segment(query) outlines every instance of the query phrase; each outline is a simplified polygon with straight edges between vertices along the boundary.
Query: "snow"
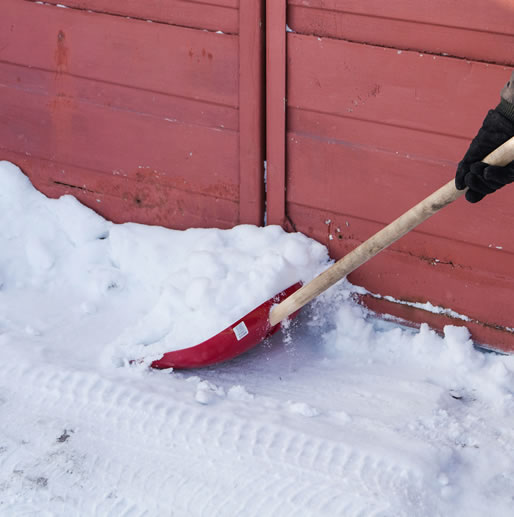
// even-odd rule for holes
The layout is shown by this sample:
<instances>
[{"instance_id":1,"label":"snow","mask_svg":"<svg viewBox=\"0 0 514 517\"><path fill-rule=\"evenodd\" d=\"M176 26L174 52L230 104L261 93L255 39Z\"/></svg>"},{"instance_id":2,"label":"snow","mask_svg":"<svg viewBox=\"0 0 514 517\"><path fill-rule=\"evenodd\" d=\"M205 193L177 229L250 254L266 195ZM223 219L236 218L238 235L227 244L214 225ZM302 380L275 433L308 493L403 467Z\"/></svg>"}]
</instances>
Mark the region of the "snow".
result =
<instances>
[{"instance_id":1,"label":"snow","mask_svg":"<svg viewBox=\"0 0 514 517\"><path fill-rule=\"evenodd\" d=\"M442 337L424 325L417 331L380 319L353 300L357 289L345 280L315 300L285 330L231 362L193 371L154 371L147 364L163 352L194 344L217 332L292 283L310 279L329 265L326 248L300 234L287 234L277 227L240 226L230 230L193 229L182 232L142 225L110 223L68 195L53 201L38 192L16 166L0 161L0 449L0 515L71 516L75 515L358 516L511 516L514 499L514 358L475 350L465 327L447 327Z\"/></svg>"}]
</instances>

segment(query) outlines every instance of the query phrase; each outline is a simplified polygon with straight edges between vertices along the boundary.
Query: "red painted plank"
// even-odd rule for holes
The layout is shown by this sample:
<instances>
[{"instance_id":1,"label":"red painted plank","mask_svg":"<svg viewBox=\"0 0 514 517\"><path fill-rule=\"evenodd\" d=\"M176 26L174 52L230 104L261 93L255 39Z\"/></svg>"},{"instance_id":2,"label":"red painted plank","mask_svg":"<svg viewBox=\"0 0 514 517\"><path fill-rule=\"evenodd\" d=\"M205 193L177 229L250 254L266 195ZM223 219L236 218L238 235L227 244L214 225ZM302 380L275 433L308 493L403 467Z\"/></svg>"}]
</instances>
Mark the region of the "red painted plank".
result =
<instances>
[{"instance_id":1,"label":"red painted plank","mask_svg":"<svg viewBox=\"0 0 514 517\"><path fill-rule=\"evenodd\" d=\"M322 113L302 108L289 107L287 115L287 126L292 138L295 134L306 137L310 135L318 141L346 143L353 146L370 149L376 149L407 158L441 162L441 165L458 162L467 148L471 136L465 137L412 130L408 127L392 126L383 123L379 120L365 120L328 113ZM473 127L478 129L488 108L484 105L483 111L479 106L474 106L471 113L465 113L469 118L473 117ZM469 127L470 133L474 131Z\"/></svg>"},{"instance_id":2,"label":"red painted plank","mask_svg":"<svg viewBox=\"0 0 514 517\"><path fill-rule=\"evenodd\" d=\"M434 133L469 138L476 132L477 118L485 116L485 111L499 102L499 91L510 76L511 70L505 67L436 56L422 55L415 52L399 52L395 50L334 40L303 36L290 33L288 37L288 103L290 107L306 109L362 120L374 121L394 127L402 127Z\"/></svg>"},{"instance_id":3,"label":"red painted plank","mask_svg":"<svg viewBox=\"0 0 514 517\"><path fill-rule=\"evenodd\" d=\"M267 126L266 130L267 170L267 224L285 225L285 134L286 88L286 35L285 31L286 21L286 0L277 0L266 4L267 35L266 56L267 63L266 68L266 102Z\"/></svg>"},{"instance_id":4,"label":"red painted plank","mask_svg":"<svg viewBox=\"0 0 514 517\"><path fill-rule=\"evenodd\" d=\"M17 164L27 173L36 188L51 197L58 197L65 194L71 194L84 204L111 221L118 223L131 222L163 226L178 229L186 229L192 227L208 227L229 228L233 226L238 216L238 202L207 196L197 192L184 190L178 185L166 184L153 180L152 174L145 174L133 179L116 174L107 174L53 161L44 160L6 150L0 149L0 159L5 159Z\"/></svg>"},{"instance_id":5,"label":"red painted plank","mask_svg":"<svg viewBox=\"0 0 514 517\"><path fill-rule=\"evenodd\" d=\"M288 0L288 5L329 11L364 15L374 17L384 18L384 23L391 19L425 23L437 26L457 27L500 34L512 34L514 15L514 5L508 1L475 0L472 4L467 0L432 0L428 2L405 0L367 0L363 2L359 0Z\"/></svg>"},{"instance_id":6,"label":"red painted plank","mask_svg":"<svg viewBox=\"0 0 514 517\"><path fill-rule=\"evenodd\" d=\"M513 65L514 26L507 35L471 29L395 19L384 19L383 17L313 9L298 6L289 10L288 23L295 32L370 44L434 54L453 56L481 61Z\"/></svg>"},{"instance_id":7,"label":"red painted plank","mask_svg":"<svg viewBox=\"0 0 514 517\"><path fill-rule=\"evenodd\" d=\"M63 5L72 8L91 10L96 12L136 18L189 27L234 34L238 34L238 14L239 0L210 0L206 2L193 0L126 0L115 2L111 0L47 0L44 4ZM34 3L34 0L27 0Z\"/></svg>"},{"instance_id":8,"label":"red painted plank","mask_svg":"<svg viewBox=\"0 0 514 517\"><path fill-rule=\"evenodd\" d=\"M240 65L239 92L240 115L239 166L240 205L239 222L262 225L264 221L264 117L264 47L265 43L264 26L264 1L242 1L240 9L240 49L239 53Z\"/></svg>"},{"instance_id":9,"label":"red painted plank","mask_svg":"<svg viewBox=\"0 0 514 517\"><path fill-rule=\"evenodd\" d=\"M377 25L379 32L385 33L391 30L390 22L397 21L403 21L433 26L435 28L457 28L484 33L512 36L514 27L514 7L511 2L503 1L478 0L470 4L469 0L433 0L429 2L424 2L408 0L390 0L386 3L382 0L368 0L364 2L357 0L288 0L289 11L293 13L296 8L310 9L311 27L316 27L322 24L318 18L325 10L334 20L343 21L343 17L337 15L360 15L363 22L365 16L372 18L380 18L382 25L382 29ZM474 42L468 39L467 43L472 46ZM417 30L424 30L420 25ZM337 24L333 25L337 31Z\"/></svg>"},{"instance_id":10,"label":"red painted plank","mask_svg":"<svg viewBox=\"0 0 514 517\"><path fill-rule=\"evenodd\" d=\"M235 131L239 130L239 109L232 107L228 107L186 98L104 82L99 82L88 78L56 76L55 72L18 65L12 65L0 62L0 83L7 87L48 96L65 95L89 104L106 107L110 109L124 110L161 119L173 123L203 126Z\"/></svg>"},{"instance_id":11,"label":"red painted plank","mask_svg":"<svg viewBox=\"0 0 514 517\"><path fill-rule=\"evenodd\" d=\"M64 9L26 2L8 0L2 7L2 16L0 20L0 61L55 71L60 73L143 89L233 107L238 107L238 37L160 24L152 24L137 20L114 16L106 16L75 9ZM36 16L39 23L33 23Z\"/></svg>"},{"instance_id":12,"label":"red painted plank","mask_svg":"<svg viewBox=\"0 0 514 517\"><path fill-rule=\"evenodd\" d=\"M1 88L3 108L0 120L0 146L21 153L30 152L33 156L111 173L115 172L133 179L143 171L149 170L158 174L159 182L175 185L180 181L188 190L197 190L210 195L234 200L238 198L238 134L234 132L176 123L131 112L111 109L84 103L74 97L37 95L16 89ZM68 92L74 87L69 84Z\"/></svg>"}]
</instances>

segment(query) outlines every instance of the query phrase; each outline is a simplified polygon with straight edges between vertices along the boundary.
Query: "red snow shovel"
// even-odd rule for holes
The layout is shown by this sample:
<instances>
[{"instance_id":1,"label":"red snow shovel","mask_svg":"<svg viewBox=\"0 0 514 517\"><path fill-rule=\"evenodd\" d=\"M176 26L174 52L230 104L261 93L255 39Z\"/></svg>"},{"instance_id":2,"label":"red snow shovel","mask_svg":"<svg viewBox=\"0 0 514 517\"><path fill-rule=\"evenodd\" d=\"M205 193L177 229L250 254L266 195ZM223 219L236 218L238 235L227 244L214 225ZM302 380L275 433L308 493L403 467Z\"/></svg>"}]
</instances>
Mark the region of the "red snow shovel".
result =
<instances>
[{"instance_id":1,"label":"red snow shovel","mask_svg":"<svg viewBox=\"0 0 514 517\"><path fill-rule=\"evenodd\" d=\"M464 194L466 190L457 190L453 179L371 237L311 281L303 286L298 283L293 285L262 304L232 325L213 337L193 347L167 353L160 359L153 362L152 366L156 368L192 368L210 365L233 358L248 350L279 329L279 323L286 318L297 313L300 308L421 223ZM483 161L492 165L504 166L514 160L514 137L485 157Z\"/></svg>"}]
</instances>

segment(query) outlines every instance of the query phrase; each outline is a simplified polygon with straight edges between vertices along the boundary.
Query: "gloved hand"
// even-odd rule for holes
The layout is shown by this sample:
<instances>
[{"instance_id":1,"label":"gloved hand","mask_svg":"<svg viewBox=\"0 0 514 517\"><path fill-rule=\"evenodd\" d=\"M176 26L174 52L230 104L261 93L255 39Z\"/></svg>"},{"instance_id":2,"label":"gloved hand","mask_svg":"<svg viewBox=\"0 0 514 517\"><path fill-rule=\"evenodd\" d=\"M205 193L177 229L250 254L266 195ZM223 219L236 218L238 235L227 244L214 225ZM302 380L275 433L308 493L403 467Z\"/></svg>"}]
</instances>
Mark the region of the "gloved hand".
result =
<instances>
[{"instance_id":1,"label":"gloved hand","mask_svg":"<svg viewBox=\"0 0 514 517\"><path fill-rule=\"evenodd\" d=\"M470 188L466 193L466 199L473 204L505 185L514 181L514 161L504 167L491 166L479 161L514 135L514 118L511 119L510 114L514 112L514 106L502 98L500 105L495 109L489 111L483 122L481 129L471 143L469 148L464 157L458 166L455 179L457 189L463 190L466 186Z\"/></svg>"},{"instance_id":2,"label":"gloved hand","mask_svg":"<svg viewBox=\"0 0 514 517\"><path fill-rule=\"evenodd\" d=\"M464 189L467 185L469 188L465 195L467 200L472 203L480 201L486 195L494 192L507 184L514 182L514 161L503 167L489 165L483 162L476 162L471 164L466 173L463 165L459 172L465 174L463 179L464 185L459 189ZM456 185L458 180L456 176Z\"/></svg>"}]
</instances>

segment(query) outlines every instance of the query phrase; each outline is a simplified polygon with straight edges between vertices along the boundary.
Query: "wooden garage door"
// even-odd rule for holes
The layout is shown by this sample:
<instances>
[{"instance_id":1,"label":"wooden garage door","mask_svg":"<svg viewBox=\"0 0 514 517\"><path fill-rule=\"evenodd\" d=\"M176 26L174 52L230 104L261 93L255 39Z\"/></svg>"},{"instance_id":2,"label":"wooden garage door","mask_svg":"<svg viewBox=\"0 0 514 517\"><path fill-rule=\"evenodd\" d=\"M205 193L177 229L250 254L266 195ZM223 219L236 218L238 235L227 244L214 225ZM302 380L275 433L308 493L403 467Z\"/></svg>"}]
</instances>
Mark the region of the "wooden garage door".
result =
<instances>
[{"instance_id":1,"label":"wooden garage door","mask_svg":"<svg viewBox=\"0 0 514 517\"><path fill-rule=\"evenodd\" d=\"M312 236L328 246L333 257L340 257L454 176L456 166L488 110L498 103L500 89L509 78L514 60L514 3L501 1L433 0L359 1L337 0L288 0L286 9L275 5L276 13L267 20L275 51L267 56L275 88L283 79L287 102L284 168L280 168L280 157L269 165L268 191L282 182L286 189L285 197L276 193L270 204L269 219ZM351 275L350 280L372 292L393 297L396 303L368 295L365 300L374 308L413 320L428 321L439 327L462 320L420 311L414 305L428 301L466 316L475 338L501 349L514 350L514 190L505 189L474 206L459 200ZM287 48L281 77L281 45ZM289 29L285 37L278 29L286 21ZM276 110L280 105L280 95L276 95Z\"/></svg>"},{"instance_id":2,"label":"wooden garage door","mask_svg":"<svg viewBox=\"0 0 514 517\"><path fill-rule=\"evenodd\" d=\"M180 229L195 226L230 227L240 222L260 224L263 220L263 117L262 100L263 72L263 2L252 0L127 0L116 2L105 0L67 0L36 2L24 0L2 0L0 19L0 158L17 162L43 192L54 197L69 192L111 220L158 224Z\"/></svg>"}]
</instances>

